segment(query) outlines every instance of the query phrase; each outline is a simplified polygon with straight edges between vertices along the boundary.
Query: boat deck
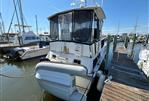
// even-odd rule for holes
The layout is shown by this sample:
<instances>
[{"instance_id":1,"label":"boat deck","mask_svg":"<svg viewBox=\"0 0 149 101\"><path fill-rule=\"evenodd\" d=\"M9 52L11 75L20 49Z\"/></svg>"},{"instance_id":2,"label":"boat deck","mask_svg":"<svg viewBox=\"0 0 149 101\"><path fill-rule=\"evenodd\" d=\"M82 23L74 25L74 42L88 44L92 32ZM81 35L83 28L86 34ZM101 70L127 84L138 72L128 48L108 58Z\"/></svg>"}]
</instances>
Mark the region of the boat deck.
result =
<instances>
[{"instance_id":1,"label":"boat deck","mask_svg":"<svg viewBox=\"0 0 149 101\"><path fill-rule=\"evenodd\" d=\"M134 63L132 59L130 59L127 55L127 51L126 49L122 47L118 47L116 51L113 55L113 57L111 67L109 70L111 77L112 75L112 80L108 82L105 83L102 94L100 100L101 101L149 101L149 79L147 79L143 72L140 70L139 69L136 63Z\"/></svg>"}]
</instances>

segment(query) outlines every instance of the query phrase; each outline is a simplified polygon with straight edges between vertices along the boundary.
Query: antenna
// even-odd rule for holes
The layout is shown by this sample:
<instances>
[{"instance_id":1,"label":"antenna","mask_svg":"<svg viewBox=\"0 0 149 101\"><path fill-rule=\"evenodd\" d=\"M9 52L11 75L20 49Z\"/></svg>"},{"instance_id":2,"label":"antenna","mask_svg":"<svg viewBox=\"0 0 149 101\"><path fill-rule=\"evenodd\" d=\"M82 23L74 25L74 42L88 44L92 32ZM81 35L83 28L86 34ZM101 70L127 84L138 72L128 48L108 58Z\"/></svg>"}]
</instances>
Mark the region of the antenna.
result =
<instances>
[{"instance_id":1,"label":"antenna","mask_svg":"<svg viewBox=\"0 0 149 101\"><path fill-rule=\"evenodd\" d=\"M99 6L98 2L96 1L98 0L93 0L93 4L96 4L94 5Z\"/></svg>"},{"instance_id":2,"label":"antenna","mask_svg":"<svg viewBox=\"0 0 149 101\"><path fill-rule=\"evenodd\" d=\"M73 8L76 7L81 7L82 8L87 6L87 0L72 0L72 3L70 4Z\"/></svg>"},{"instance_id":3,"label":"antenna","mask_svg":"<svg viewBox=\"0 0 149 101\"><path fill-rule=\"evenodd\" d=\"M80 6L81 8L85 6L86 6L86 0L80 0Z\"/></svg>"}]
</instances>

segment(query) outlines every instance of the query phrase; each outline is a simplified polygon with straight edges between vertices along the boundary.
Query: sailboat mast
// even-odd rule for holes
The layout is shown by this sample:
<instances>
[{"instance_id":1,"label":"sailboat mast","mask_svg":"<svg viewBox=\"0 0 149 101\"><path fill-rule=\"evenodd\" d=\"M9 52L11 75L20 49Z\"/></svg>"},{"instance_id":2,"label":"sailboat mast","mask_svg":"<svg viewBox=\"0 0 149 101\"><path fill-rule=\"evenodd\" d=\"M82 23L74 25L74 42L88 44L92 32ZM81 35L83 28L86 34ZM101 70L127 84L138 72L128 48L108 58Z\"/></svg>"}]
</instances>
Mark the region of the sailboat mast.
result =
<instances>
[{"instance_id":1,"label":"sailboat mast","mask_svg":"<svg viewBox=\"0 0 149 101\"><path fill-rule=\"evenodd\" d=\"M3 20L1 12L0 13L1 25L2 32L5 33L4 21Z\"/></svg>"},{"instance_id":2,"label":"sailboat mast","mask_svg":"<svg viewBox=\"0 0 149 101\"><path fill-rule=\"evenodd\" d=\"M19 18L17 10L16 3L19 3L17 2L19 1L15 2L15 0L13 0L14 6L15 7L15 11L18 23L19 27L18 25L19 30L19 34L21 34L21 31ZM19 35L17 35L19 43L19 45L21 45L21 41L19 37Z\"/></svg>"},{"instance_id":3,"label":"sailboat mast","mask_svg":"<svg viewBox=\"0 0 149 101\"><path fill-rule=\"evenodd\" d=\"M19 26L18 26L20 34L21 32L20 23L18 14L16 4L15 0L13 0L14 5L15 9L16 17L17 17L17 21Z\"/></svg>"},{"instance_id":4,"label":"sailboat mast","mask_svg":"<svg viewBox=\"0 0 149 101\"><path fill-rule=\"evenodd\" d=\"M137 30L138 24L138 16L136 19L136 25L134 26L134 30L135 34L137 34Z\"/></svg>"},{"instance_id":5,"label":"sailboat mast","mask_svg":"<svg viewBox=\"0 0 149 101\"><path fill-rule=\"evenodd\" d=\"M18 0L19 9L21 22L22 30L24 33L25 31L25 29L24 26L25 28L24 24L23 13L22 9L22 5L21 0Z\"/></svg>"},{"instance_id":6,"label":"sailboat mast","mask_svg":"<svg viewBox=\"0 0 149 101\"><path fill-rule=\"evenodd\" d=\"M38 35L38 22L37 15L35 15L36 23L36 31Z\"/></svg>"}]
</instances>

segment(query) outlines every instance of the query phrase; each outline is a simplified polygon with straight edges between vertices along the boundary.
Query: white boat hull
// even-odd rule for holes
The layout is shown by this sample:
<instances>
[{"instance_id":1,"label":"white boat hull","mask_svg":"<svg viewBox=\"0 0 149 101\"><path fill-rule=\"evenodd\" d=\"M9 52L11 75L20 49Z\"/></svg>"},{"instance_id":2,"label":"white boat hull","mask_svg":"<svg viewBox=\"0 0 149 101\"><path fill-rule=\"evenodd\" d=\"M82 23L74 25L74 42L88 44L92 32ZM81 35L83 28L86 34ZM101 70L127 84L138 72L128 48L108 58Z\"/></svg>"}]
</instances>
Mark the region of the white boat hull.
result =
<instances>
[{"instance_id":1,"label":"white boat hull","mask_svg":"<svg viewBox=\"0 0 149 101\"><path fill-rule=\"evenodd\" d=\"M23 60L34 58L38 57L45 56L47 55L49 51L49 47L45 47L43 48L38 48L26 50L25 53L20 56L20 59Z\"/></svg>"},{"instance_id":2,"label":"white boat hull","mask_svg":"<svg viewBox=\"0 0 149 101\"><path fill-rule=\"evenodd\" d=\"M148 49L144 49L140 51L139 57L138 66L144 73L148 78L149 76L149 50Z\"/></svg>"}]
</instances>

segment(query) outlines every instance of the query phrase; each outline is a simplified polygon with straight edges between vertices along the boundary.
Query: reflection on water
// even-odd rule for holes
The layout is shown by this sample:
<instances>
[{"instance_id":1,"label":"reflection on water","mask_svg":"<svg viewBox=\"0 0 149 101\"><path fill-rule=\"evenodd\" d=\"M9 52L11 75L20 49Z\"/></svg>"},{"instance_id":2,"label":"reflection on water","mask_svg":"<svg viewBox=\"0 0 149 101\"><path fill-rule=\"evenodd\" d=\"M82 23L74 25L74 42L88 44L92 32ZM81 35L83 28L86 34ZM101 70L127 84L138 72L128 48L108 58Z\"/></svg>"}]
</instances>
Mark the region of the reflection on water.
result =
<instances>
[{"instance_id":1,"label":"reflection on water","mask_svg":"<svg viewBox=\"0 0 149 101\"><path fill-rule=\"evenodd\" d=\"M11 76L19 77L20 76L24 76L24 78L9 78L0 76L0 101L61 101L61 100L45 92L43 93L42 89L39 86L33 74L34 74L35 66L39 61L39 59L30 60L21 62L10 62L6 61L4 62L0 62L0 73L5 74ZM142 46L139 44L135 46L135 61L139 60L138 59L138 55L139 51L140 50ZM112 57L112 49L110 46L110 52L109 57ZM1 59L1 55L0 57Z\"/></svg>"},{"instance_id":2,"label":"reflection on water","mask_svg":"<svg viewBox=\"0 0 149 101\"><path fill-rule=\"evenodd\" d=\"M34 74L35 66L39 61L39 58L37 61L37 59L35 60L31 60L20 62L8 62L0 63L0 73L15 77L21 77L23 76L25 78L9 78L0 76L0 101L60 101L60 100L53 96L46 93L43 93L42 89L39 86L33 74Z\"/></svg>"}]
</instances>

